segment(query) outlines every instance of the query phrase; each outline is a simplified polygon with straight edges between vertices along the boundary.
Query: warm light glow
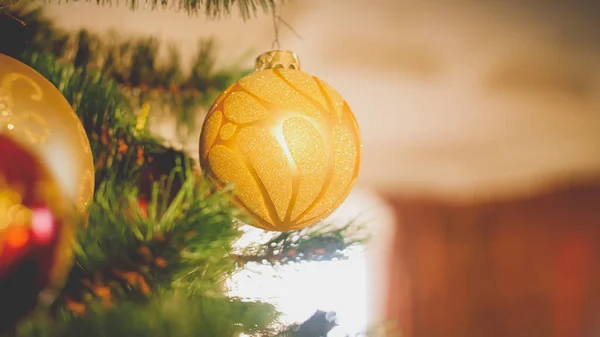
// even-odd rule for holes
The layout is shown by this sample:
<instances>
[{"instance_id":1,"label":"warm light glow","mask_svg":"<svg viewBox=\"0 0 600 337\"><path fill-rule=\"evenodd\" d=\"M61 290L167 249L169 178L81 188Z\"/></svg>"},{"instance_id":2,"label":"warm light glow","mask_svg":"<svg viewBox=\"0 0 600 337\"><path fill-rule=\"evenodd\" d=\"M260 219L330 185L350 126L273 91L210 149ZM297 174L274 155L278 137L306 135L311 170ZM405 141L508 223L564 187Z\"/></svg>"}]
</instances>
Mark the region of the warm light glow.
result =
<instances>
[{"instance_id":1,"label":"warm light glow","mask_svg":"<svg viewBox=\"0 0 600 337\"><path fill-rule=\"evenodd\" d=\"M56 297L50 296L58 294L63 285L73 261L74 225L75 214L70 213L73 207L69 207L69 199L63 196L56 182L48 171L43 159L23 143L0 133L0 153L5 156L3 161L0 157L0 268L4 271L14 268L19 268L28 261L47 258L38 271L43 277L36 279L37 290L30 295L38 297L39 301L48 304ZM19 282L23 280L11 279L19 275L3 274L8 283ZM39 256L40 252L49 256ZM36 305L32 300L30 305Z\"/></svg>"},{"instance_id":2,"label":"warm light glow","mask_svg":"<svg viewBox=\"0 0 600 337\"><path fill-rule=\"evenodd\" d=\"M343 225L352 220L369 225L363 233L373 236L365 247L357 247L350 250L348 260L325 262L305 262L276 268L262 265L248 265L246 269L234 275L229 283L232 295L272 303L283 313L282 323L287 324L304 322L317 310L332 311L336 312L340 326L332 331L328 337L341 337L352 336L374 326L378 326L382 321L384 290L385 255L389 245L384 238L390 237L389 232L394 225L388 210L379 198L369 192L358 189L354 191L339 209L326 220L331 223ZM244 236L235 244L240 249L265 240L265 232L246 226Z\"/></svg>"},{"instance_id":3,"label":"warm light glow","mask_svg":"<svg viewBox=\"0 0 600 337\"><path fill-rule=\"evenodd\" d=\"M14 225L6 229L3 239L4 245L8 248L16 249L20 248L24 246L28 243L30 235L28 228L23 225Z\"/></svg>"},{"instance_id":4,"label":"warm light glow","mask_svg":"<svg viewBox=\"0 0 600 337\"><path fill-rule=\"evenodd\" d=\"M271 134L277 141L279 145L283 151L288 161L290 168L293 172L293 174L297 174L297 168L295 164L294 165L294 160L289 148L287 145L283 131L283 123L279 123L274 126L269 128Z\"/></svg>"},{"instance_id":5,"label":"warm light glow","mask_svg":"<svg viewBox=\"0 0 600 337\"><path fill-rule=\"evenodd\" d=\"M53 214L46 207L41 209L35 209L32 214L32 218L31 225L35 238L36 242L43 244L49 242L54 236L55 227L54 218Z\"/></svg>"},{"instance_id":6,"label":"warm light glow","mask_svg":"<svg viewBox=\"0 0 600 337\"><path fill-rule=\"evenodd\" d=\"M232 295L259 300L263 300L273 304L283 313L282 321L288 324L296 322L301 323L310 317L317 309L327 311L335 311L342 329L346 331L364 331L367 326L368 290L366 284L366 263L363 253L358 250L351 254L348 261L316 262L304 263L275 268L267 266L255 266L234 276L231 282L236 285Z\"/></svg>"},{"instance_id":7,"label":"warm light glow","mask_svg":"<svg viewBox=\"0 0 600 337\"><path fill-rule=\"evenodd\" d=\"M29 210L21 204L21 195L14 190L6 187L1 187L5 182L0 181L0 231L6 228L10 225L16 222L20 222L21 224L26 223L27 217L25 211Z\"/></svg>"}]
</instances>

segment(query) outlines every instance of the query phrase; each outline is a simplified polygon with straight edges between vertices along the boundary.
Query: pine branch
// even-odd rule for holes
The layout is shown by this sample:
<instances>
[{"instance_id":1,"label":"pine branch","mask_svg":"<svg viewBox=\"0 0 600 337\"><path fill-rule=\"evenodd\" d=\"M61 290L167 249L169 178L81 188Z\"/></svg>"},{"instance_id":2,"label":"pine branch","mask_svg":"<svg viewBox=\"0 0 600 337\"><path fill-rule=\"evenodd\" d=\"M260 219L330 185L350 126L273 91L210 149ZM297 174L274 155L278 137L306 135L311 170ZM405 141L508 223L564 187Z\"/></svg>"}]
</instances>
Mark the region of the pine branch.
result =
<instances>
[{"instance_id":1,"label":"pine branch","mask_svg":"<svg viewBox=\"0 0 600 337\"><path fill-rule=\"evenodd\" d=\"M96 168L96 181L97 185L118 171L121 179L126 181L134 179L141 166L146 160L145 151L151 151L160 147L159 141L142 132L135 133L135 116L130 113L131 109L126 98L119 93L119 88L116 83L99 72L76 68L71 65L58 63L52 55L44 53L27 52L22 55L20 59L38 71L54 84L74 107L74 111L78 114L89 137Z\"/></svg>"},{"instance_id":2,"label":"pine branch","mask_svg":"<svg viewBox=\"0 0 600 337\"><path fill-rule=\"evenodd\" d=\"M66 285L54 307L55 316L31 320L22 336L58 337L63 336L165 336L204 336L197 331L212 331L206 336L228 336L241 331L234 316L212 314L184 303L176 304L181 311L173 311L170 316L164 311L167 306L160 294L172 297L174 289L182 289L187 296L213 299L222 295L224 279L248 261L265 260L270 264L287 263L298 259L315 260L343 258L343 249L362 240L344 239L351 226L336 230L328 228L281 234L264 245L245 252L241 256L231 255L232 243L241 236L232 219L242 217L229 203L228 191L217 193L195 175L190 159L185 153L168 148L145 130L137 127L136 108L120 82L92 65L93 53L81 48L72 57L72 63L62 63L57 59L71 41L69 37L56 32L36 9L25 13L43 33L23 29L16 35L28 40L27 44L12 40L12 34L0 34L8 45L0 47L30 65L53 83L74 107L90 139L96 167L97 186L94 201L90 207L89 225L79 231L75 265L68 276ZM193 85L207 85L206 69L211 69L210 54L199 54ZM174 81L181 77L176 66L164 70L164 76ZM90 46L97 46L93 36L82 34L78 38ZM139 57L138 64L156 66L154 59ZM144 78L141 69L147 69L139 66L137 74L131 67L130 78ZM212 324L235 330L221 334ZM261 310L248 307L246 315L260 314ZM241 325L247 327L266 328L267 324ZM151 52L155 47L148 45L146 50ZM99 63L105 66L118 63Z\"/></svg>"},{"instance_id":3,"label":"pine branch","mask_svg":"<svg viewBox=\"0 0 600 337\"><path fill-rule=\"evenodd\" d=\"M72 34L56 28L43 16L39 9L28 4L12 7L8 13L27 22L27 26L21 27L12 20L0 18L0 31L12 32L4 37L0 36L0 53L19 57L24 51L51 54L64 63L71 63L78 69L101 72L103 79L113 79L127 100L130 110L139 111L143 105L150 104L152 117L171 116L176 118L178 135L183 139L187 140L189 133L206 112L207 108L221 92L238 79L250 72L236 64L222 69L215 68L217 45L213 39L199 40L196 54L193 59L192 69L188 73L182 70L180 54L174 45L164 45L154 38L132 38L124 39L112 31L105 35L92 34L85 30ZM167 57L161 56L165 48L169 51ZM13 40L12 36L22 37Z\"/></svg>"},{"instance_id":4,"label":"pine branch","mask_svg":"<svg viewBox=\"0 0 600 337\"><path fill-rule=\"evenodd\" d=\"M120 0L85 0L89 2L104 6L124 6L132 10L159 10L157 9L168 10L183 11L189 15L196 15L203 14L210 18L220 18L224 16L228 16L237 3L237 9L244 20L248 19L256 15L258 11L269 12L275 5L275 0ZM52 0L34 0L43 4L52 3Z\"/></svg>"},{"instance_id":5,"label":"pine branch","mask_svg":"<svg viewBox=\"0 0 600 337\"><path fill-rule=\"evenodd\" d=\"M44 75L60 89L68 100L74 103L91 141L97 169L96 173L97 185L110 178L120 182L138 181L141 191L139 197L147 203L150 199L150 192L148 188L152 183L169 175L176 166L177 161L189 165L189 158L182 152L164 148L159 141L146 134L138 134L134 128L135 122L131 115L127 101L120 93L116 84L98 72L79 69L57 63L49 54L25 54L24 60ZM351 225L342 228L329 231L329 227L320 228L317 232L313 229L281 234L267 243L260 251L253 254L235 257L242 266L247 262L267 260L271 263L286 263L296 260L330 260L335 258L344 259L343 250L352 245L362 242L362 239L352 240L344 239L350 231Z\"/></svg>"},{"instance_id":6,"label":"pine branch","mask_svg":"<svg viewBox=\"0 0 600 337\"><path fill-rule=\"evenodd\" d=\"M153 298L156 291L173 288L183 288L190 294L219 294L222 290L221 284L227 276L234 272L239 258L231 254L232 244L241 234L234 226L233 219L242 217L237 210L231 207L226 192L216 193L206 183L194 176L187 157L184 153L163 148L159 141L135 129L135 119L131 118L127 103L113 81L103 78L100 73L58 63L50 54L25 53L22 58L54 83L74 105L90 137L97 166L98 186L89 213L89 225L80 231L77 242L76 263L69 275L66 285L55 306L57 312L68 311L86 317L94 303L100 303L108 308L116 308L129 301L147 301ZM283 233L257 249L255 255L273 264L290 262L297 259L318 260L337 257L343 258L341 250L354 242L343 239L351 226L333 230L326 228L314 231ZM139 146L144 153L139 162ZM109 158L111 162L102 162L101 158ZM156 157L144 154L151 153Z\"/></svg>"},{"instance_id":7,"label":"pine branch","mask_svg":"<svg viewBox=\"0 0 600 337\"><path fill-rule=\"evenodd\" d=\"M168 153L179 158L188 158L182 161L191 161L183 152L167 148L161 144L161 140L153 137L144 129L138 131L136 117L131 111L135 109L127 97L122 93L118 84L101 72L92 69L76 68L69 64L60 63L49 53L26 52L21 55L20 59L34 68L52 82L73 105L74 109L80 118L89 137L96 168L96 186L109 177L124 181L132 181L142 176L142 183L157 180L171 172L176 166L172 160L170 166L159 173L154 174L150 171L155 165L157 158L164 158L164 153Z\"/></svg>"},{"instance_id":8,"label":"pine branch","mask_svg":"<svg viewBox=\"0 0 600 337\"><path fill-rule=\"evenodd\" d=\"M230 197L220 192L208 196L208 185L198 180L190 172L173 199L169 193L175 176L184 173L176 170L169 179L154 185L151 202L146 205L140 204L137 187L124 185L113 180L106 180L96 192L94 202L89 208L89 225L80 231L77 240L76 263L69 276L68 281L56 305L58 308L65 306L74 313L84 314L92 300L99 300L107 307L126 300L141 300L161 289L182 288L191 294L221 293L223 278L235 271L235 262L228 256L232 243L242 234L232 225L236 211L229 202Z\"/></svg>"},{"instance_id":9,"label":"pine branch","mask_svg":"<svg viewBox=\"0 0 600 337\"><path fill-rule=\"evenodd\" d=\"M248 248L241 254L233 254L232 257L237 262L238 266L243 267L249 262L274 265L282 265L302 261L321 261L342 260L347 259L346 253L349 248L366 242L367 237L357 237L356 233L361 231L362 228L351 222L343 227L335 229L330 226L317 225L316 228L309 228L297 231L280 233L268 241L257 246Z\"/></svg>"},{"instance_id":10,"label":"pine branch","mask_svg":"<svg viewBox=\"0 0 600 337\"><path fill-rule=\"evenodd\" d=\"M109 337L116 336L139 337L163 337L167 336L188 337L234 337L242 333L257 336L272 336L276 333L274 324L278 319L278 313L272 305L259 302L246 302L239 299L216 296L201 296L190 298L181 292L167 292L156 295L149 303L139 303L131 301L123 302L107 311L100 305L91 306L88 315L74 317L68 316L50 317L42 310L20 325L13 337Z\"/></svg>"}]
</instances>

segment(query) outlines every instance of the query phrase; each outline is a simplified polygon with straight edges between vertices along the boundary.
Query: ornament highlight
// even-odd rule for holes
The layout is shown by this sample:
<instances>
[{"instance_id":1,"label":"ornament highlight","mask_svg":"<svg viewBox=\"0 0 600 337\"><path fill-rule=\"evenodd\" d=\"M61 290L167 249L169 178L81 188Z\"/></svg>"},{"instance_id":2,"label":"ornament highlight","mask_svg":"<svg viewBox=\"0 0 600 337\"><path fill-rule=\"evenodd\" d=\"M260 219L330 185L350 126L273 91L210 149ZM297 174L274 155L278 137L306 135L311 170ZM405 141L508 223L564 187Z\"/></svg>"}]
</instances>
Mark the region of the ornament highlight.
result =
<instances>
[{"instance_id":1,"label":"ornament highlight","mask_svg":"<svg viewBox=\"0 0 600 337\"><path fill-rule=\"evenodd\" d=\"M23 317L29 313L38 303L50 304L62 287L65 278L71 266L73 253L74 219L72 209L61 194L57 185L41 164L39 159L23 146L4 135L0 135L0 202L0 334L9 330Z\"/></svg>"},{"instance_id":2,"label":"ornament highlight","mask_svg":"<svg viewBox=\"0 0 600 337\"><path fill-rule=\"evenodd\" d=\"M41 162L48 167L51 173L56 179L63 192L76 207L78 211L84 212L93 195L94 187L94 164L90 144L82 124L70 105L62 95L47 79L27 65L5 55L0 54L0 134L7 135L21 143L37 154Z\"/></svg>"},{"instance_id":3,"label":"ornament highlight","mask_svg":"<svg viewBox=\"0 0 600 337\"><path fill-rule=\"evenodd\" d=\"M337 91L320 79L301 71L298 59L294 53L283 51L271 51L258 57L255 72L239 80L218 97L206 117L200 139L200 160L203 170L221 187L231 183L235 185L236 202L244 208L255 221L254 226L269 230L286 231L300 229L317 223L333 212L347 197L358 175L361 156L361 144L358 126L354 116L348 105Z\"/></svg>"}]
</instances>

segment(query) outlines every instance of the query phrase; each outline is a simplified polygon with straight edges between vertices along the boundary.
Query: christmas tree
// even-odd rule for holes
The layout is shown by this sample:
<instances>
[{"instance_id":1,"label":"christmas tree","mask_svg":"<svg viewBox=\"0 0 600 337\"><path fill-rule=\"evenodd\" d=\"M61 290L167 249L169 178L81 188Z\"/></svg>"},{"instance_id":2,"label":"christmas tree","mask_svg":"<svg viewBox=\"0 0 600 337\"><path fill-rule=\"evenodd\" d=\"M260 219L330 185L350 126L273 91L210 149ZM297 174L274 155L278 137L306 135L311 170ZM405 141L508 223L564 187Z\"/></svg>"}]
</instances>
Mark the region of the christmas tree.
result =
<instances>
[{"instance_id":1,"label":"christmas tree","mask_svg":"<svg viewBox=\"0 0 600 337\"><path fill-rule=\"evenodd\" d=\"M336 229L322 224L307 228L282 232L265 232L266 240L261 244L236 250L235 243L243 234L241 224L255 221L234 202L235 191L225 186L216 187L204 174L189 154L173 147L150 132L146 122L149 112L169 114L177 119L179 132L185 134L198 117L198 106L208 108L218 95L251 71L234 65L227 69L215 69L213 40L201 41L190 72L183 72L178 51L171 47L168 59L159 57L160 42L154 38L132 39L117 37L107 40L86 31L70 32L59 30L43 13L44 2L0 0L0 53L20 61L40 74L57 88L78 116L90 145L94 171L93 196L75 227L73 250L74 261L50 305L39 304L41 287L31 280L39 271L34 258L29 265L17 258L16 267L4 273L0 264L0 335L53 337L72 336L238 336L242 334L260 336L325 336L335 325L334 315L317 310L308 322L292 327L279 324L277 309L268 303L254 302L228 296L226 280L249 263L280 265L306 260L313 261L343 259L346 248L363 241L354 223ZM216 18L238 11L243 19L272 12L277 4L272 0L216 1L131 1L122 4L137 9L141 6L169 10L175 8ZM16 165L6 150L0 154L5 164ZM6 258L10 250L0 248L0 259ZM99 5L108 5L119 1L97 1ZM65 263L54 258L53 264Z\"/></svg>"}]
</instances>

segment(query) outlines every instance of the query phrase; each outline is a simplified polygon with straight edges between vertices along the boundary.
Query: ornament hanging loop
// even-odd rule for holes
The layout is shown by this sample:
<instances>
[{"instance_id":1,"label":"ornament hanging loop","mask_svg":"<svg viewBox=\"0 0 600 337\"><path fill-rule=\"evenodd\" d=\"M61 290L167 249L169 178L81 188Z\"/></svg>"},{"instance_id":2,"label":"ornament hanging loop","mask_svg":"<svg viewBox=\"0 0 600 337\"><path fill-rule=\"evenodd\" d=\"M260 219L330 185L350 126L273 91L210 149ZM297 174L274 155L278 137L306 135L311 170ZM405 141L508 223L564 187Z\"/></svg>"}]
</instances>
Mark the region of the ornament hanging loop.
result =
<instances>
[{"instance_id":1,"label":"ornament hanging loop","mask_svg":"<svg viewBox=\"0 0 600 337\"><path fill-rule=\"evenodd\" d=\"M276 3L277 2L273 2L272 14L275 38L272 44L272 49L278 50L280 49L279 36L279 16L277 13L278 7Z\"/></svg>"},{"instance_id":2,"label":"ornament hanging loop","mask_svg":"<svg viewBox=\"0 0 600 337\"><path fill-rule=\"evenodd\" d=\"M303 39L294 29L291 25L282 19L280 13L276 12L280 9L274 2L272 12L274 32L275 38L272 44L272 49L277 50L281 50L279 39L279 25L280 23L286 26L294 35L301 40Z\"/></svg>"},{"instance_id":3,"label":"ornament hanging loop","mask_svg":"<svg viewBox=\"0 0 600 337\"><path fill-rule=\"evenodd\" d=\"M273 41L272 45L272 49L276 50L280 50L280 44L278 40L277 39Z\"/></svg>"},{"instance_id":4,"label":"ornament hanging loop","mask_svg":"<svg viewBox=\"0 0 600 337\"><path fill-rule=\"evenodd\" d=\"M275 39L272 44L272 50L264 53L258 56L255 63L255 71L261 71L267 69L289 69L300 70L300 62L298 57L294 52L281 50L279 39L279 24L282 23L288 27L291 31L301 39L302 39L289 24L282 20L278 10L280 11L280 8L274 0L272 10L272 15Z\"/></svg>"}]
</instances>

